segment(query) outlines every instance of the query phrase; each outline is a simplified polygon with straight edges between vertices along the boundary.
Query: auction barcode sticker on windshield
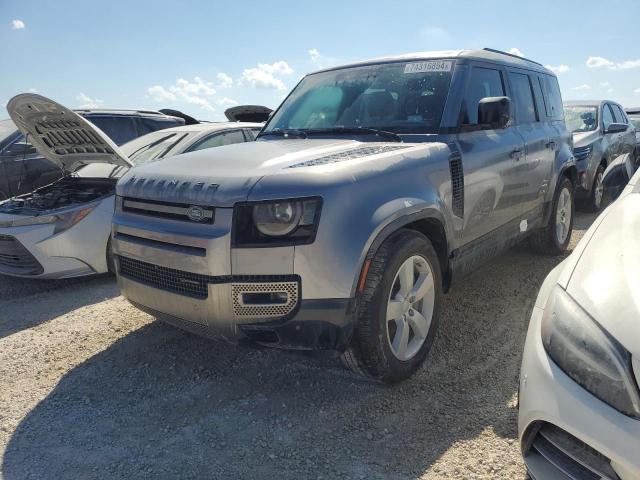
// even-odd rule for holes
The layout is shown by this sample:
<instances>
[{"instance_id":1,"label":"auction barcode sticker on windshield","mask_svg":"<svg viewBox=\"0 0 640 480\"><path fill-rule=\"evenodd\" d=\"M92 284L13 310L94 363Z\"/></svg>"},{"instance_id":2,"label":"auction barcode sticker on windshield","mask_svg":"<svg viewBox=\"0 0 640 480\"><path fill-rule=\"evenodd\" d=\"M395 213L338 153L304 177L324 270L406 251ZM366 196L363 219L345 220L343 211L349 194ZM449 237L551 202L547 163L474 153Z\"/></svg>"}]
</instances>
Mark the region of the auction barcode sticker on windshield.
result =
<instances>
[{"instance_id":1,"label":"auction barcode sticker on windshield","mask_svg":"<svg viewBox=\"0 0 640 480\"><path fill-rule=\"evenodd\" d=\"M442 72L447 72L451 71L453 61L428 61L426 62L421 62L409 63L405 65L404 74L412 73Z\"/></svg>"}]
</instances>

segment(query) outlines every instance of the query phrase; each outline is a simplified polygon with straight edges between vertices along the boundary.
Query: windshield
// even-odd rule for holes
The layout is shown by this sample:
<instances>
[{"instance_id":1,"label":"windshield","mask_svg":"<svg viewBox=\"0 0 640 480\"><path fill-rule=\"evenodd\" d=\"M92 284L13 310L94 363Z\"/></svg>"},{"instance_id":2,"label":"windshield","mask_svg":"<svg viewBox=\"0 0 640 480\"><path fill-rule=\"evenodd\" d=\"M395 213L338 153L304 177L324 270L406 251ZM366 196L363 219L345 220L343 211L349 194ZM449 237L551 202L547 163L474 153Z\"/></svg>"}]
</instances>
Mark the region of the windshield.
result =
<instances>
[{"instance_id":1,"label":"windshield","mask_svg":"<svg viewBox=\"0 0 640 480\"><path fill-rule=\"evenodd\" d=\"M565 106L564 110L565 114L565 120L568 130L572 132L583 132L592 131L597 129L598 121L597 107L587 106Z\"/></svg>"},{"instance_id":2,"label":"windshield","mask_svg":"<svg viewBox=\"0 0 640 480\"><path fill-rule=\"evenodd\" d=\"M178 144L189 134L185 132L175 132L160 130L143 136L129 142L122 146L121 149L131 162L136 165L163 157L170 151L175 149Z\"/></svg>"},{"instance_id":3,"label":"windshield","mask_svg":"<svg viewBox=\"0 0 640 480\"><path fill-rule=\"evenodd\" d=\"M8 119L0 121L0 143L2 143L5 139L18 130L16 126L11 119Z\"/></svg>"},{"instance_id":4,"label":"windshield","mask_svg":"<svg viewBox=\"0 0 640 480\"><path fill-rule=\"evenodd\" d=\"M398 133L437 133L448 92L454 60L438 60L433 61L393 63L349 68L317 73L305 77L289 96L268 124L263 133L280 130L298 130L307 131L343 128L369 128Z\"/></svg>"}]
</instances>

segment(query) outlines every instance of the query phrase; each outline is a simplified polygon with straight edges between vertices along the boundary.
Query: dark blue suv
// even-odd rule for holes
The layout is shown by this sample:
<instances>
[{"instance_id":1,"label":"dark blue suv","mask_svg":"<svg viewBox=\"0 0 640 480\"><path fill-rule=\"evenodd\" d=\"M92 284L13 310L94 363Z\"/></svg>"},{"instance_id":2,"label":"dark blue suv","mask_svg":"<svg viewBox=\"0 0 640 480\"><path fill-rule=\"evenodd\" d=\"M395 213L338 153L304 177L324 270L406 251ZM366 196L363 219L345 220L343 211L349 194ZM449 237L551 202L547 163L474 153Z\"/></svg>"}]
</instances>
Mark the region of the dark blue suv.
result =
<instances>
[{"instance_id":1,"label":"dark blue suv","mask_svg":"<svg viewBox=\"0 0 640 480\"><path fill-rule=\"evenodd\" d=\"M47 185L60 178L62 173L53 163L42 157L30 143L25 141L24 137L10 119L0 121L0 200L30 192L42 186ZM152 111L108 110L75 110L80 114L107 134L117 145L121 145L140 136L155 131L185 124L185 119Z\"/></svg>"}]
</instances>

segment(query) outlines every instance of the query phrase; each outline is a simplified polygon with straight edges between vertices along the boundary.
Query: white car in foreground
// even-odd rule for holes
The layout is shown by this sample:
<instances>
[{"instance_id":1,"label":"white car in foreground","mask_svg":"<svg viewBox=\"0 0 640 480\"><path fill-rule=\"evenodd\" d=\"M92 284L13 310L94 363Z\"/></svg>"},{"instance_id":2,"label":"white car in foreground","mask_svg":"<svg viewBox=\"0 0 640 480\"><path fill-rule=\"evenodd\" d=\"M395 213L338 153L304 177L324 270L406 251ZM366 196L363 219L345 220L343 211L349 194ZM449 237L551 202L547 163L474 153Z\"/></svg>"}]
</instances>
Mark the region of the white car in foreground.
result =
<instances>
[{"instance_id":1,"label":"white car in foreground","mask_svg":"<svg viewBox=\"0 0 640 480\"><path fill-rule=\"evenodd\" d=\"M0 274L32 278L67 278L106 272L112 268L109 241L115 202L115 183L131 166L185 152L254 140L262 125L258 123L227 122L223 123L201 123L166 129L150 133L118 147L100 130L77 114L51 100L35 94L23 94L15 97L8 103L7 110L17 126L43 156L56 164L65 173L63 178L31 193L0 202ZM73 138L62 131L73 122ZM241 113L242 107L233 107Z\"/></svg>"},{"instance_id":2,"label":"white car in foreground","mask_svg":"<svg viewBox=\"0 0 640 480\"><path fill-rule=\"evenodd\" d=\"M533 479L640 479L640 285L640 173L636 173L618 199L600 215L581 240L571 255L553 270L542 285L531 318L522 363L519 402L519 436L527 469Z\"/></svg>"}]
</instances>

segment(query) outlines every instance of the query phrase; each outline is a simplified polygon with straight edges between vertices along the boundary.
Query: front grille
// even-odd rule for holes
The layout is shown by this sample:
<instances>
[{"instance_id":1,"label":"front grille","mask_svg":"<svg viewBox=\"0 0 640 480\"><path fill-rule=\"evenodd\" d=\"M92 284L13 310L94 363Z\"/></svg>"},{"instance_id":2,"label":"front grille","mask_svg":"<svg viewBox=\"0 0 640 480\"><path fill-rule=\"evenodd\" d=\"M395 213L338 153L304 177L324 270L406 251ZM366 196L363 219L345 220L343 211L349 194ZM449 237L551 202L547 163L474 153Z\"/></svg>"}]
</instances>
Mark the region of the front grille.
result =
<instances>
[{"instance_id":1,"label":"front grille","mask_svg":"<svg viewBox=\"0 0 640 480\"><path fill-rule=\"evenodd\" d=\"M608 458L585 443L560 428L545 422L538 430L528 450L524 456L527 467L534 479L548 478L553 471L553 478L572 480L598 480L603 479L620 480L611 466L611 462Z\"/></svg>"},{"instance_id":2,"label":"front grille","mask_svg":"<svg viewBox=\"0 0 640 480\"><path fill-rule=\"evenodd\" d=\"M23 275L37 275L42 274L44 270L40 263L35 258L15 237L7 235L0 235L0 273Z\"/></svg>"},{"instance_id":3,"label":"front grille","mask_svg":"<svg viewBox=\"0 0 640 480\"><path fill-rule=\"evenodd\" d=\"M321 165L329 164L344 161L362 158L368 156L376 155L403 149L410 147L403 145L383 145L381 146L366 146L340 152L309 160L289 166L288 168L296 168Z\"/></svg>"},{"instance_id":4,"label":"front grille","mask_svg":"<svg viewBox=\"0 0 640 480\"><path fill-rule=\"evenodd\" d=\"M143 215L195 223L212 224L215 219L215 208L213 207L147 200L132 198L123 198L122 211Z\"/></svg>"},{"instance_id":5,"label":"front grille","mask_svg":"<svg viewBox=\"0 0 640 480\"><path fill-rule=\"evenodd\" d=\"M216 277L182 271L156 265L122 256L118 256L119 268L119 274L124 277L159 289L198 299L206 299L208 296L208 285L215 283L222 283L230 281L230 277Z\"/></svg>"}]
</instances>

